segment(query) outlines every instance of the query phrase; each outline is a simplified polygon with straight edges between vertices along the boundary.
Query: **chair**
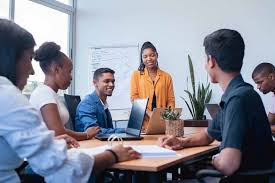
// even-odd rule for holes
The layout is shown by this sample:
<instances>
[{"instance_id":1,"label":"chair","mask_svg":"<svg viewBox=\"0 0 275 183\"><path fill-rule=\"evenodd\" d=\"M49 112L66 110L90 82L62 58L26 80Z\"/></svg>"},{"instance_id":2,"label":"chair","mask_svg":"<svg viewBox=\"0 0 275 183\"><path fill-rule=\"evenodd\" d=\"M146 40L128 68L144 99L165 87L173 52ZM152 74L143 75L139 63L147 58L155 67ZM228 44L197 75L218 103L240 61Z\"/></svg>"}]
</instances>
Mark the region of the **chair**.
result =
<instances>
[{"instance_id":1,"label":"chair","mask_svg":"<svg viewBox=\"0 0 275 183\"><path fill-rule=\"evenodd\" d=\"M273 168L274 169L262 170L246 171L238 172L233 175L235 177L252 177L252 178L256 176L269 176L269 183L274 183L275 181L274 177L272 176L275 176L275 169ZM226 177L225 175L218 171L213 169L202 169L196 173L196 179L199 183L212 183L213 181L212 179L208 181L203 180L207 177L220 178L222 178L221 179ZM186 183L185 179L183 180L177 180L167 181L164 183ZM194 179L190 179L186 182L194 182L195 181ZM224 182L226 183L228 181L222 181L222 180L219 182ZM216 182L215 180L214 182Z\"/></svg>"},{"instance_id":2,"label":"chair","mask_svg":"<svg viewBox=\"0 0 275 183\"><path fill-rule=\"evenodd\" d=\"M260 170L240 171L235 173L233 176L236 177L252 177L258 176L269 177L269 181L270 183L274 183L275 181L275 160L274 162L275 156L274 157L275 149L275 142L273 142L272 147L273 160L271 169L261 170ZM199 183L206 183L204 180L205 177L211 177L224 178L225 176L220 172L216 170L206 169L202 169L204 170L201 170L196 173L196 177Z\"/></svg>"},{"instance_id":3,"label":"chair","mask_svg":"<svg viewBox=\"0 0 275 183\"><path fill-rule=\"evenodd\" d=\"M75 116L77 107L81 100L80 96L79 96L64 94L64 98L68 109L72 124L73 129L72 130L76 129L75 128Z\"/></svg>"},{"instance_id":4,"label":"chair","mask_svg":"<svg viewBox=\"0 0 275 183\"><path fill-rule=\"evenodd\" d=\"M235 177L247 177L264 176L274 176L275 174L275 170L273 167L272 169L262 170L244 171L238 172L233 175ZM209 177L224 178L225 176L220 172L216 170L204 169L205 170L201 170L196 173L196 177L199 183L207 183L204 180L205 177ZM269 182L273 182L275 180L271 179L273 180Z\"/></svg>"}]
</instances>

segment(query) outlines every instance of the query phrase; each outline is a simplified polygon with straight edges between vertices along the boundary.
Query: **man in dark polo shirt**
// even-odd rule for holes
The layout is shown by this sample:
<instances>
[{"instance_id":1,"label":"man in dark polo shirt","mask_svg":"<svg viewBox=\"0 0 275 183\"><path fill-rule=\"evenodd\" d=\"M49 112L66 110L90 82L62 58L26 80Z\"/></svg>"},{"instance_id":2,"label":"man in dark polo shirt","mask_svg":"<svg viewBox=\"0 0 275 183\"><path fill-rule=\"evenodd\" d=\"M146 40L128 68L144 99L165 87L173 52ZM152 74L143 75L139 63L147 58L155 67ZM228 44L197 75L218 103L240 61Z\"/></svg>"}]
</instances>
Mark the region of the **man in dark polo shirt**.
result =
<instances>
[{"instance_id":1,"label":"man in dark polo shirt","mask_svg":"<svg viewBox=\"0 0 275 183\"><path fill-rule=\"evenodd\" d=\"M244 51L245 47L244 42L241 36L237 31L226 29L221 29L210 34L204 40L204 45L207 58L205 62L205 68L209 75L212 83L218 83L224 92L219 104L220 108L213 122L209 125L208 129L192 136L186 138L164 137L159 140L161 146L171 148L177 150L185 147L200 146L207 145L216 140L221 141L220 149L220 153L214 157L212 162L215 168L229 177L227 178L228 182L257 182L262 183L267 182L267 178L259 177L247 178L237 178L232 176L237 170L267 169L271 168L272 162L272 153L271 155L272 139L271 132L263 104L260 97L250 84L244 82L240 72L243 63Z\"/></svg>"}]
</instances>

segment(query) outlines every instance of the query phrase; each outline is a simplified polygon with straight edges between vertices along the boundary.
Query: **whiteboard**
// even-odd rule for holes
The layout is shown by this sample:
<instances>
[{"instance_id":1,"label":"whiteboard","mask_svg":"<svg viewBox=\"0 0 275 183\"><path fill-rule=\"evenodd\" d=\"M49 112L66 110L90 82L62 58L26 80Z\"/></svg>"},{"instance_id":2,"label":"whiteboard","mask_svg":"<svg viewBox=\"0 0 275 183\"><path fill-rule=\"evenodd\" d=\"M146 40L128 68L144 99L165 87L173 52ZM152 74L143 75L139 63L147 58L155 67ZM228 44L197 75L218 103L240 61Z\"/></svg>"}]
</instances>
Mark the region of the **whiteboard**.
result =
<instances>
[{"instance_id":1,"label":"whiteboard","mask_svg":"<svg viewBox=\"0 0 275 183\"><path fill-rule=\"evenodd\" d=\"M108 97L107 101L110 109L126 109L131 108L130 93L130 86L131 76L133 72L138 69L139 63L139 48L138 44L136 45L123 45L111 46L89 47L89 81L93 81L93 75L95 70L102 67L109 67L115 71L115 88L111 97ZM89 88L94 89L92 82L90 82Z\"/></svg>"}]
</instances>

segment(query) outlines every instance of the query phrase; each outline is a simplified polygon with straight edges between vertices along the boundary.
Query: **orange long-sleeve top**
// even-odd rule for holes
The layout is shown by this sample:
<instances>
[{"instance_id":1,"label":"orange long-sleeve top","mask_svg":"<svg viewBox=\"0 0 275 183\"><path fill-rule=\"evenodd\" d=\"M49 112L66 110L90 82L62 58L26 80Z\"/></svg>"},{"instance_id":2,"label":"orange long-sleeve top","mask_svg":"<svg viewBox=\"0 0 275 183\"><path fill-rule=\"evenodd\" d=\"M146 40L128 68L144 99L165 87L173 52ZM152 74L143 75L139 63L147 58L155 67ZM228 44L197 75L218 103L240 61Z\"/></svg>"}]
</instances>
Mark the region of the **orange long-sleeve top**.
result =
<instances>
[{"instance_id":1,"label":"orange long-sleeve top","mask_svg":"<svg viewBox=\"0 0 275 183\"><path fill-rule=\"evenodd\" d=\"M159 69L157 70L157 74L154 83L153 82L150 77L147 69L145 67L144 72L136 71L132 74L131 83L131 94L130 92L131 101L133 101L138 98L149 98L148 104L147 107L148 110L152 110L152 102L154 93L155 91L156 99L156 107L159 108L166 108L170 106L175 109L175 100L173 88L173 84L171 76L167 73Z\"/></svg>"}]
</instances>

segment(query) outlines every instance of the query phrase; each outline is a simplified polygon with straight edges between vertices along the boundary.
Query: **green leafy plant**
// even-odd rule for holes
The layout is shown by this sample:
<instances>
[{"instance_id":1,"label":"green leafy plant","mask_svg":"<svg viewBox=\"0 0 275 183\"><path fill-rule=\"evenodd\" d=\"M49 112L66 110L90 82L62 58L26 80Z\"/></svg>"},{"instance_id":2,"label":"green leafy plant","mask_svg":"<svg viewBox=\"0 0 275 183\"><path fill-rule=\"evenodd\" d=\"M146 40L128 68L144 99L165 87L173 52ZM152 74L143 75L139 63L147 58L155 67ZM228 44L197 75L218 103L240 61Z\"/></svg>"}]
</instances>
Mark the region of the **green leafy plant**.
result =
<instances>
[{"instance_id":1,"label":"green leafy plant","mask_svg":"<svg viewBox=\"0 0 275 183\"><path fill-rule=\"evenodd\" d=\"M181 97L185 102L194 120L200 120L204 119L204 115L205 105L207 102L208 104L210 100L212 95L212 89L210 89L210 84L207 80L206 88L204 84L198 84L198 89L196 90L195 80L193 64L190 55L188 55L188 59L190 75L192 87L192 94L190 91L186 90L184 90L187 94L189 98L190 103L188 103L186 99L182 97Z\"/></svg>"},{"instance_id":2,"label":"green leafy plant","mask_svg":"<svg viewBox=\"0 0 275 183\"><path fill-rule=\"evenodd\" d=\"M172 109L169 105L169 108L166 108L162 113L161 111L161 115L162 119L167 120L179 120L180 116L180 113L178 112L174 109Z\"/></svg>"}]
</instances>

